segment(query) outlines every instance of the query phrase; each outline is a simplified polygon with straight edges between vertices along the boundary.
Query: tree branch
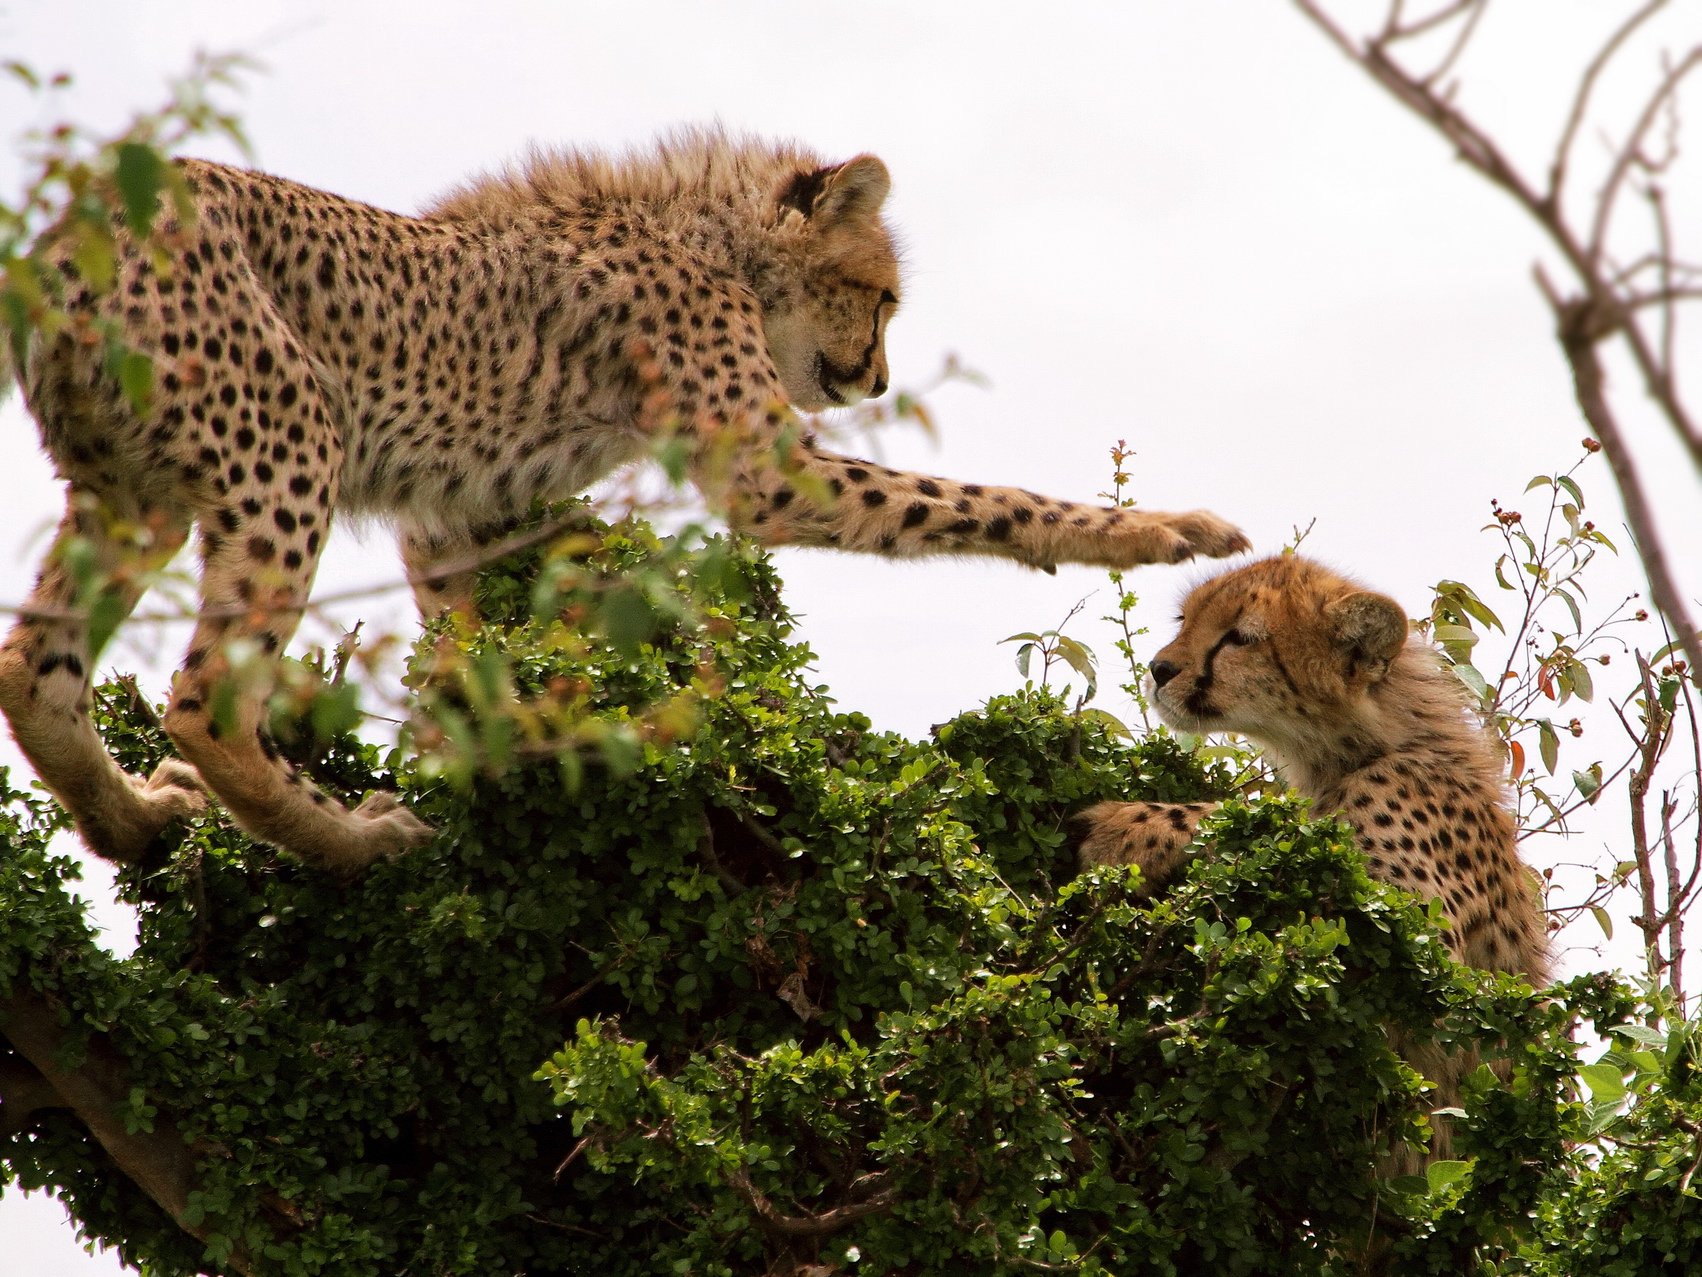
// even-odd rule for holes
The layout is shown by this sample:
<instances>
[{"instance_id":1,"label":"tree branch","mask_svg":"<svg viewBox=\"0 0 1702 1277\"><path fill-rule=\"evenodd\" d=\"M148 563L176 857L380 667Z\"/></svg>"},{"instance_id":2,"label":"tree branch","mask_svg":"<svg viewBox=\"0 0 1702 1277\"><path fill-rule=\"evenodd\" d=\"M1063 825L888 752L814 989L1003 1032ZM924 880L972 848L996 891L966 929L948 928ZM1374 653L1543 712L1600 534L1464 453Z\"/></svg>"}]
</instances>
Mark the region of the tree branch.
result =
<instances>
[{"instance_id":1,"label":"tree branch","mask_svg":"<svg viewBox=\"0 0 1702 1277\"><path fill-rule=\"evenodd\" d=\"M1568 299L1560 297L1538 269L1538 280L1556 316L1558 338L1574 374L1575 398L1593 433L1602 444L1619 489L1623 505L1650 587L1652 601L1670 623L1675 636L1689 663L1692 677L1702 674L1702 638L1673 577L1641 480L1616 418L1605 396L1605 377L1597 351L1600 323L1597 305L1589 298Z\"/></svg>"},{"instance_id":2,"label":"tree branch","mask_svg":"<svg viewBox=\"0 0 1702 1277\"><path fill-rule=\"evenodd\" d=\"M0 1139L20 1133L27 1129L36 1113L45 1109L65 1107L65 1103L44 1076L20 1055L0 1061Z\"/></svg>"},{"instance_id":3,"label":"tree branch","mask_svg":"<svg viewBox=\"0 0 1702 1277\"><path fill-rule=\"evenodd\" d=\"M828 1236L864 1217L889 1210L897 1201L896 1190L890 1187L890 1172L879 1172L864 1176L852 1184L851 1189L867 1197L820 1213L795 1216L782 1214L767 1196L757 1189L743 1169L728 1172L727 1182L754 1211L763 1230L785 1238L812 1238Z\"/></svg>"},{"instance_id":4,"label":"tree branch","mask_svg":"<svg viewBox=\"0 0 1702 1277\"><path fill-rule=\"evenodd\" d=\"M1549 197L1557 211L1561 208L1564 187L1572 146L1585 117L1595 85L1606 66L1635 31L1666 4L1668 0L1651 0L1628 18L1612 34L1588 65L1581 80L1551 163L1549 178Z\"/></svg>"},{"instance_id":5,"label":"tree branch","mask_svg":"<svg viewBox=\"0 0 1702 1277\"><path fill-rule=\"evenodd\" d=\"M190 1195L198 1189L195 1151L167 1118L156 1115L150 1131L130 1130L124 1114L133 1086L129 1068L103 1036L81 1034L67 1027L58 1007L42 994L16 992L0 1001L0 1031L62 1105L71 1110L121 1170L187 1233L204 1240L220 1230L211 1219L189 1224ZM233 1270L245 1274L257 1272L253 1258L237 1246L227 1263ZM65 1060L81 1055L81 1064L69 1065Z\"/></svg>"},{"instance_id":6,"label":"tree branch","mask_svg":"<svg viewBox=\"0 0 1702 1277\"><path fill-rule=\"evenodd\" d=\"M1652 601L1669 622L1695 676L1702 674L1702 641L1675 584L1632 455L1608 403L1597 344L1617 334L1624 338L1644 383L1696 465L1702 471L1702 435L1677 396L1676 382L1640 325L1637 311L1609 276L1604 243L1611 212L1626 174L1640 155L1643 136L1686 74L1702 63L1702 47L1693 48L1663 76L1619 150L1598 200L1588 247L1571 231L1559 203L1559 183L1564 181L1565 162L1597 76L1618 47L1660 4L1651 2L1620 26L1586 69L1550 173L1551 189L1540 195L1489 137L1455 105L1395 62L1388 52L1389 31L1359 43L1312 0L1294 0L1295 6L1345 54L1397 100L1454 145L1459 156L1523 207L1564 257L1580 283L1580 298L1565 298L1538 272L1538 280L1558 319L1561 345L1573 368L1576 399L1609 460L1650 585Z\"/></svg>"}]
</instances>

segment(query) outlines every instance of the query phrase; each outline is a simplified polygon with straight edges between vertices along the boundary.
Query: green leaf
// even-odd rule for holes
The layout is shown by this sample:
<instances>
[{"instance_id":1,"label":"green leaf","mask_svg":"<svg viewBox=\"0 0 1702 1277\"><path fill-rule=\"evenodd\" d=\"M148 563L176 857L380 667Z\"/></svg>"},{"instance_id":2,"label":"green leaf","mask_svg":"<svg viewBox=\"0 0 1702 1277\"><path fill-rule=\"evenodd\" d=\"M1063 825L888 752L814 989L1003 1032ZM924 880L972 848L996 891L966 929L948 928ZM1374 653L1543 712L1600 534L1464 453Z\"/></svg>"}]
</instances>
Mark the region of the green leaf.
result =
<instances>
[{"instance_id":1,"label":"green leaf","mask_svg":"<svg viewBox=\"0 0 1702 1277\"><path fill-rule=\"evenodd\" d=\"M1460 661L1452 665L1452 671L1458 679L1473 691L1480 701L1487 703L1491 698L1491 691L1482 674L1468 662Z\"/></svg>"},{"instance_id":2,"label":"green leaf","mask_svg":"<svg viewBox=\"0 0 1702 1277\"><path fill-rule=\"evenodd\" d=\"M1580 608L1570 592L1557 587L1554 592L1567 606L1571 615L1574 633L1580 633L1583 629Z\"/></svg>"},{"instance_id":3,"label":"green leaf","mask_svg":"<svg viewBox=\"0 0 1702 1277\"><path fill-rule=\"evenodd\" d=\"M38 90L41 86L40 77L26 64L17 60L7 60L0 63L0 68L8 74L21 81L32 90Z\"/></svg>"},{"instance_id":4,"label":"green leaf","mask_svg":"<svg viewBox=\"0 0 1702 1277\"><path fill-rule=\"evenodd\" d=\"M1097 690L1095 659L1090 649L1077 641L1066 637L1060 636L1057 640L1055 651L1068 665L1085 679L1087 684L1086 695L1090 699Z\"/></svg>"},{"instance_id":5,"label":"green leaf","mask_svg":"<svg viewBox=\"0 0 1702 1277\"><path fill-rule=\"evenodd\" d=\"M1437 600L1461 612L1483 624L1504 632L1504 627L1495 613L1485 605L1476 593L1464 583L1445 578L1435 585L1434 594Z\"/></svg>"},{"instance_id":6,"label":"green leaf","mask_svg":"<svg viewBox=\"0 0 1702 1277\"><path fill-rule=\"evenodd\" d=\"M1575 770L1571 775L1578 793L1587 801L1592 800L1601 788L1601 777L1592 770Z\"/></svg>"},{"instance_id":7,"label":"green leaf","mask_svg":"<svg viewBox=\"0 0 1702 1277\"><path fill-rule=\"evenodd\" d=\"M145 236L151 228L159 208L159 195L164 183L166 160L152 147L141 143L125 142L118 146L116 155L115 178L124 206L126 224L136 236Z\"/></svg>"},{"instance_id":8,"label":"green leaf","mask_svg":"<svg viewBox=\"0 0 1702 1277\"><path fill-rule=\"evenodd\" d=\"M1100 723L1113 735L1127 739L1134 739L1134 734L1121 720L1103 709L1095 708L1086 708L1079 713L1082 720Z\"/></svg>"},{"instance_id":9,"label":"green leaf","mask_svg":"<svg viewBox=\"0 0 1702 1277\"><path fill-rule=\"evenodd\" d=\"M153 388L153 363L147 355L132 350L120 355L117 364L117 376L121 387L132 408L140 415L146 415Z\"/></svg>"},{"instance_id":10,"label":"green leaf","mask_svg":"<svg viewBox=\"0 0 1702 1277\"><path fill-rule=\"evenodd\" d=\"M1554 772L1558 761L1559 740L1557 732L1550 719L1537 720L1539 735L1539 751L1546 770L1551 776Z\"/></svg>"},{"instance_id":11,"label":"green leaf","mask_svg":"<svg viewBox=\"0 0 1702 1277\"><path fill-rule=\"evenodd\" d=\"M1605 939L1611 940L1613 936L1613 926L1611 917L1604 908L1598 905L1591 905L1590 910Z\"/></svg>"},{"instance_id":12,"label":"green leaf","mask_svg":"<svg viewBox=\"0 0 1702 1277\"><path fill-rule=\"evenodd\" d=\"M1616 1065L1605 1063L1598 1063L1582 1066L1579 1071L1579 1076L1590 1089L1593 1098L1598 1101L1612 1103L1624 1098L1626 1094L1621 1069Z\"/></svg>"},{"instance_id":13,"label":"green leaf","mask_svg":"<svg viewBox=\"0 0 1702 1277\"><path fill-rule=\"evenodd\" d=\"M1584 661L1574 659L1568 667L1572 693L1580 699L1589 702L1593 697L1593 680Z\"/></svg>"},{"instance_id":14,"label":"green leaf","mask_svg":"<svg viewBox=\"0 0 1702 1277\"><path fill-rule=\"evenodd\" d=\"M641 645L653 635L657 620L655 610L640 589L622 585L611 591L603 601L600 611L603 631L611 644L618 650L629 655L636 652Z\"/></svg>"},{"instance_id":15,"label":"green leaf","mask_svg":"<svg viewBox=\"0 0 1702 1277\"><path fill-rule=\"evenodd\" d=\"M1579 487L1571 477L1566 475L1560 475L1555 477L1555 482L1569 494L1580 509L1584 506L1585 502Z\"/></svg>"},{"instance_id":16,"label":"green leaf","mask_svg":"<svg viewBox=\"0 0 1702 1277\"><path fill-rule=\"evenodd\" d=\"M1661 680L1657 692L1657 700L1660 707L1664 712L1670 715L1674 710L1679 689L1680 680L1675 676L1669 676Z\"/></svg>"},{"instance_id":17,"label":"green leaf","mask_svg":"<svg viewBox=\"0 0 1702 1277\"><path fill-rule=\"evenodd\" d=\"M78 274L96 294L110 290L116 277L116 257L112 240L103 228L97 229L85 226L78 226L75 233L76 243L72 253L72 259Z\"/></svg>"},{"instance_id":18,"label":"green leaf","mask_svg":"<svg viewBox=\"0 0 1702 1277\"><path fill-rule=\"evenodd\" d=\"M1471 1162L1456 1160L1439 1160L1430 1163L1425 1169L1425 1180L1430 1191L1434 1192L1448 1187L1468 1177L1472 1168Z\"/></svg>"},{"instance_id":19,"label":"green leaf","mask_svg":"<svg viewBox=\"0 0 1702 1277\"><path fill-rule=\"evenodd\" d=\"M1669 1041L1669 1035L1664 1032L1644 1025L1634 1024L1615 1025L1610 1031L1614 1034L1649 1047L1665 1049Z\"/></svg>"}]
</instances>

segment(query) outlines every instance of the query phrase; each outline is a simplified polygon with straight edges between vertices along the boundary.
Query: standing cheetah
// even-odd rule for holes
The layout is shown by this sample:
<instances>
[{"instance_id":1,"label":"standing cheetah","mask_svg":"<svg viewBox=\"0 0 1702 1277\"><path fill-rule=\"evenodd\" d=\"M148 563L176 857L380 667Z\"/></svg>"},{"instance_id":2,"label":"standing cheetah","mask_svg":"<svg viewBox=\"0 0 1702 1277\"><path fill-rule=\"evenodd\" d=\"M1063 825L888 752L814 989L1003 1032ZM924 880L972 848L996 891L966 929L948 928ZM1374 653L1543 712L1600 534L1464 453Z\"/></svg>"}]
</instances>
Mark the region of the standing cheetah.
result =
<instances>
[{"instance_id":1,"label":"standing cheetah","mask_svg":"<svg viewBox=\"0 0 1702 1277\"><path fill-rule=\"evenodd\" d=\"M180 164L196 216L164 225L165 255L140 250L121 233L117 288L97 298L60 253L70 311L117 321L127 343L153 357L157 387L140 416L104 369L99 343L38 339L19 368L27 400L68 491L68 509L33 596L0 653L0 700L19 744L94 850L121 862L141 857L167 823L200 807L204 782L248 832L338 873L425 840L430 829L385 794L345 811L280 758L263 733L266 688L247 678L228 709L232 650L277 654L295 630L334 511L394 519L423 614L470 602L465 561L536 501L568 497L643 453L657 430L677 430L687 443L693 480L733 526L768 543L830 546L900 556L958 552L1000 555L1037 567L1067 561L1122 567L1240 551L1242 534L1213 515L1124 512L900 472L819 449L793 414L851 403L886 390L885 329L900 300L897 257L880 213L890 183L884 165L867 154L831 167L799 147L685 132L640 155L557 154L464 187L418 218L393 214L267 175L192 160ZM144 568L168 561L198 525L203 608L164 721L180 754L144 782L117 769L90 724L89 602L72 567L91 553L105 577L104 614L132 609Z\"/></svg>"},{"instance_id":2,"label":"standing cheetah","mask_svg":"<svg viewBox=\"0 0 1702 1277\"><path fill-rule=\"evenodd\" d=\"M1538 988L1549 978L1547 931L1535 879L1517 854L1501 759L1492 736L1476 721L1462 688L1430 646L1409 636L1406 615L1394 600L1361 588L1317 563L1292 555L1259 561L1205 582L1184 600L1180 631L1151 663L1152 698L1163 720L1191 732L1240 732L1265 747L1285 778L1323 814L1335 814L1355 827L1372 876L1441 902L1450 924L1445 940L1458 961L1490 970L1524 974ZM1155 889L1180 872L1199 822L1213 804L1104 803L1086 811L1082 864L1137 864ZM1476 1058L1402 1043L1411 1063L1436 1084L1442 1104L1451 1103ZM1446 1125L1438 1125L1431 1155L1446 1157L1450 1136Z\"/></svg>"}]
</instances>

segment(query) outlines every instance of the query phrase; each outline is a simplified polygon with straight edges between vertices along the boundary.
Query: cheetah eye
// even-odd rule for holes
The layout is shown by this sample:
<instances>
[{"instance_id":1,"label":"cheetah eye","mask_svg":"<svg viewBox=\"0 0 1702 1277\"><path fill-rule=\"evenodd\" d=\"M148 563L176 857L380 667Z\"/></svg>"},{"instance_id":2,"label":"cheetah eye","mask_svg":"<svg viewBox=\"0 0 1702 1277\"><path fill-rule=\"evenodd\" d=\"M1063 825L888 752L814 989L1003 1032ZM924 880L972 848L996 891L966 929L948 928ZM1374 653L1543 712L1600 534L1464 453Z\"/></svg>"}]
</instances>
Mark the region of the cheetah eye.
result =
<instances>
[{"instance_id":1,"label":"cheetah eye","mask_svg":"<svg viewBox=\"0 0 1702 1277\"><path fill-rule=\"evenodd\" d=\"M1222 641L1226 644L1234 646L1245 646L1250 645L1256 641L1253 637L1237 629L1232 629L1224 634Z\"/></svg>"},{"instance_id":2,"label":"cheetah eye","mask_svg":"<svg viewBox=\"0 0 1702 1277\"><path fill-rule=\"evenodd\" d=\"M889 289L883 289L880 294L879 303L885 305L897 305L899 300L897 296Z\"/></svg>"}]
</instances>

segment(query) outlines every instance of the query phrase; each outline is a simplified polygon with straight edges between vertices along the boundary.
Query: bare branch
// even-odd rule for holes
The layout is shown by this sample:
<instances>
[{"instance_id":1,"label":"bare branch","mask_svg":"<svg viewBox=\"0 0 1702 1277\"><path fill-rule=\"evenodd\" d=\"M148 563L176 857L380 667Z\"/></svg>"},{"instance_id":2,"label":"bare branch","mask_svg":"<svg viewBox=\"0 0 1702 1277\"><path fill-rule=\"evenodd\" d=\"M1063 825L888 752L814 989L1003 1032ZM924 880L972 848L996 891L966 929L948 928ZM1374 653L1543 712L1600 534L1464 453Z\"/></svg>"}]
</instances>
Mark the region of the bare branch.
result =
<instances>
[{"instance_id":1,"label":"bare branch","mask_svg":"<svg viewBox=\"0 0 1702 1277\"><path fill-rule=\"evenodd\" d=\"M1608 460L1618 486L1625 512L1650 584L1652 601L1669 622L1694 674L1702 671L1702 638L1671 573L1640 477L1605 393L1605 378L1597 350L1600 322L1597 305L1587 299L1567 299L1559 296L1539 268L1536 277L1555 313L1559 340L1573 370L1576 400Z\"/></svg>"},{"instance_id":2,"label":"bare branch","mask_svg":"<svg viewBox=\"0 0 1702 1277\"><path fill-rule=\"evenodd\" d=\"M1630 133L1623 142L1596 201L1596 211L1591 230L1587 255L1590 277L1594 278L1599 270L1605 249L1606 236L1621 184L1641 154L1642 141L1663 106L1685 76L1702 62L1702 46L1691 49L1679 63L1669 70L1646 103Z\"/></svg>"},{"instance_id":3,"label":"bare branch","mask_svg":"<svg viewBox=\"0 0 1702 1277\"><path fill-rule=\"evenodd\" d=\"M1376 41L1382 44L1392 44L1398 41L1417 37L1444 25L1466 10L1487 8L1487 0L1452 0L1446 5L1409 23L1403 20L1404 5L1392 2L1389 19ZM1475 22L1475 13L1470 21Z\"/></svg>"},{"instance_id":4,"label":"bare branch","mask_svg":"<svg viewBox=\"0 0 1702 1277\"><path fill-rule=\"evenodd\" d=\"M798 1216L785 1215L777 1209L769 1198L756 1188L745 1171L741 1169L728 1173L728 1183L754 1211L763 1230L782 1237L795 1238L814 1238L827 1236L839 1231L862 1218L889 1210L897 1201L896 1190L891 1187L891 1173L883 1172L867 1175L854 1182L851 1188L861 1199L823 1212Z\"/></svg>"},{"instance_id":5,"label":"bare branch","mask_svg":"<svg viewBox=\"0 0 1702 1277\"><path fill-rule=\"evenodd\" d=\"M1479 0L1468 6L1470 11L1445 56L1424 78L1426 85L1434 85L1444 77L1461 58L1488 6L1488 0Z\"/></svg>"},{"instance_id":6,"label":"bare branch","mask_svg":"<svg viewBox=\"0 0 1702 1277\"><path fill-rule=\"evenodd\" d=\"M1570 113L1556 148L1550 170L1548 198L1557 213L1561 210L1564 184L1572 146L1588 110L1589 101L1600 75L1618 51L1643 23L1666 5L1667 0L1652 0L1633 14L1612 34L1588 65L1575 95Z\"/></svg>"},{"instance_id":7,"label":"bare branch","mask_svg":"<svg viewBox=\"0 0 1702 1277\"><path fill-rule=\"evenodd\" d=\"M1677 853L1672 818L1676 804L1663 792L1661 804L1661 838L1668 896L1667 922L1667 947L1671 987L1680 1004L1684 1001L1683 982L1683 924L1686 900Z\"/></svg>"},{"instance_id":8,"label":"bare branch","mask_svg":"<svg viewBox=\"0 0 1702 1277\"><path fill-rule=\"evenodd\" d=\"M1702 642L1674 582L1632 455L1607 401L1596 344L1617 333L1623 336L1650 392L1702 471L1702 436L1679 401L1659 355L1605 275L1602 247L1608 224L1608 212L1654 118L1687 73L1702 62L1702 47L1694 48L1663 77L1622 146L1613 169L1599 195L1595 227L1586 250L1565 221L1551 191L1541 196L1486 134L1457 108L1390 58L1382 37L1358 44L1312 0L1294 0L1303 14L1393 97L1451 142L1464 160L1520 204L1565 257L1581 284L1581 297L1566 298L1538 271L1538 281L1557 316L1562 346L1573 366L1577 401L1608 456L1649 579L1653 600L1675 631L1693 671L1701 671ZM1596 59L1605 67L1610 50Z\"/></svg>"}]
</instances>

